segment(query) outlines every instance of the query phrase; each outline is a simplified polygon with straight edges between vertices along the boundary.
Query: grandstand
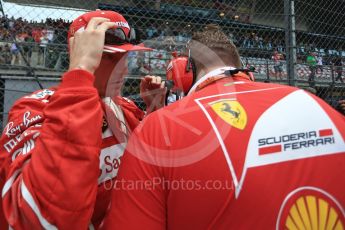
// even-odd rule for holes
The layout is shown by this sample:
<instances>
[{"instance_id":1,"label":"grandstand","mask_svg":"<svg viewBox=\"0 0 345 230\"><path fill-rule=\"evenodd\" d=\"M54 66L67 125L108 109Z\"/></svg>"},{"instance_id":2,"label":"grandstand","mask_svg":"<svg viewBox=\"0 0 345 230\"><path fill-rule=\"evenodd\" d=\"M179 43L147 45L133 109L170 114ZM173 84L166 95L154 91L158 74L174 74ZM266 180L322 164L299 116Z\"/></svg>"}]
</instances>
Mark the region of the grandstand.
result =
<instances>
[{"instance_id":1,"label":"grandstand","mask_svg":"<svg viewBox=\"0 0 345 230\"><path fill-rule=\"evenodd\" d=\"M27 31L18 33L14 32L14 34L20 47L22 47L25 53L25 49L30 49L30 65L38 69L53 70L60 72L66 70L68 63L67 64L66 29L69 23L62 21L56 21L48 20L44 23L30 23L14 20L14 28L18 27L17 24L27 23ZM258 79L272 76L273 70L273 63L271 59L272 51L277 50L285 51L284 47L280 44L274 46L271 41L256 43L254 38L243 39L232 36L232 38L240 49L243 59L250 64L256 67ZM155 39L147 41L150 27L145 28L141 28L142 33L142 40L149 46L155 48L155 51L145 56L144 61L149 69L155 74L162 75L168 61L170 60L172 51L171 44L164 44L167 42L160 39L162 34L153 34L150 39ZM21 56L15 63L11 63L10 52L9 48L12 43L11 38L8 34L4 34L1 38L0 46L3 50L1 62L3 68L12 68L20 69L24 68L24 63ZM184 46L191 36L191 32L182 34L182 35L174 30L170 35L164 36L165 40L171 39L173 45L177 50ZM299 62L296 66L298 78L304 80L311 72L303 62L307 53L303 47L299 47L298 51L299 57ZM330 59L337 54L345 58L345 51L332 49L327 50L316 47L312 49L321 55L326 60ZM320 76L320 80L325 81L332 81L332 75L331 66L325 61L325 72ZM47 32L51 34L48 44L44 47L41 53L40 37ZM29 33L34 34L32 42L25 42L29 36ZM101 6L108 10L109 5L101 5ZM43 25L48 25L48 29L43 29ZM5 31L3 27L0 31ZM273 28L272 33L276 32ZM283 66L286 66L285 60ZM286 67L284 69L286 74Z\"/></svg>"}]
</instances>

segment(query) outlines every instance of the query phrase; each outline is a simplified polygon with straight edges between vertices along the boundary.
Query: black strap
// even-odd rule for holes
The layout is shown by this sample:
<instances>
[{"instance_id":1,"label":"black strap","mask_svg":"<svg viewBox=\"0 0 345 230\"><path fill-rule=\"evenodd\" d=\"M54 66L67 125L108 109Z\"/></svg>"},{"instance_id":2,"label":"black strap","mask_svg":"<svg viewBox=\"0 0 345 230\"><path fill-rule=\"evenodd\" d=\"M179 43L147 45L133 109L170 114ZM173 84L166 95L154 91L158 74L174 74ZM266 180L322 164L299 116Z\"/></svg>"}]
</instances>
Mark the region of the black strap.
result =
<instances>
[{"instance_id":1,"label":"black strap","mask_svg":"<svg viewBox=\"0 0 345 230\"><path fill-rule=\"evenodd\" d=\"M250 72L255 72L255 67L251 66L251 67L244 69L245 68L240 68L229 70L227 70L223 73L226 75L230 76L240 73L238 72L243 72L248 74Z\"/></svg>"}]
</instances>

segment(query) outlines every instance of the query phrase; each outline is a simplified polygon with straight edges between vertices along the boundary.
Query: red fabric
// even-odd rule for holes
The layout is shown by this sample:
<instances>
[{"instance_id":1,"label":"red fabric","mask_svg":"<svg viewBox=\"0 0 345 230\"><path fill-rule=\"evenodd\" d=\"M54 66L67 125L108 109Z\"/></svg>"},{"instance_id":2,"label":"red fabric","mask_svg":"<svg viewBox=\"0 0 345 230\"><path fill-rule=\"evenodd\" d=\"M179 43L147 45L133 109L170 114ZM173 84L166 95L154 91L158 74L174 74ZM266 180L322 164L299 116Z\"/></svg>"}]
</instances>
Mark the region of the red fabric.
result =
<instances>
[{"instance_id":1,"label":"red fabric","mask_svg":"<svg viewBox=\"0 0 345 230\"><path fill-rule=\"evenodd\" d=\"M40 43L40 39L42 36L42 30L40 29L35 28L37 29L32 29L32 37L34 38L35 42Z\"/></svg>"},{"instance_id":2,"label":"red fabric","mask_svg":"<svg viewBox=\"0 0 345 230\"><path fill-rule=\"evenodd\" d=\"M288 213L293 204L297 204L297 198L301 197L306 201L312 198L319 202L324 201L335 210L338 220L344 225L344 218L341 210L345 203L345 185L343 180L339 180L345 173L345 118L320 99L295 88L280 85L257 83L235 78L235 83L229 78L224 78L171 105L152 114L139 125L129 140L122 163L127 166L121 168L118 175L118 181L112 195L112 207L103 224L103 229L140 229L143 225L147 229L275 229L287 229L288 215L297 218ZM280 145L282 152L259 155L259 148ZM318 135L318 130L333 129L333 136L329 139ZM246 113L246 122L236 128L233 123L237 115L241 120ZM309 143L316 143L316 138L326 144L304 147ZM312 216L312 206L306 206L306 213ZM226 114L230 116L229 123L220 117ZM310 223L307 215L303 215L304 224ZM219 102L228 104L221 105L218 111L214 109ZM311 155L324 148L326 152L321 152L316 156ZM319 218L328 216L314 215L318 224ZM243 107L242 111L235 103L239 103ZM291 134L289 130L301 130ZM313 126L304 126L312 122ZM302 103L306 100L310 105ZM299 213L303 211L299 205Z\"/></svg>"},{"instance_id":3,"label":"red fabric","mask_svg":"<svg viewBox=\"0 0 345 230\"><path fill-rule=\"evenodd\" d=\"M145 114L142 110L137 107L134 102L126 98L120 97L118 96L113 99L116 104L120 105L124 113L124 115L129 126L130 130L134 130L144 118Z\"/></svg>"},{"instance_id":4,"label":"red fabric","mask_svg":"<svg viewBox=\"0 0 345 230\"><path fill-rule=\"evenodd\" d=\"M0 212L0 230L8 228L5 219L1 217L3 213L8 223L15 229L37 229L46 228L53 229L54 225L57 229L87 229L91 221L95 228L101 223L108 208L110 199L110 189L115 178L123 152L122 144L111 133L108 128L102 135L102 123L103 112L97 90L93 86L93 75L83 70L73 70L65 74L59 87L47 90L41 90L20 99L14 104L9 114L9 121L3 132L1 139L0 162L1 166L0 177L0 184L3 191L5 182L9 185L2 199L2 204L4 213ZM122 100L122 108L128 122L134 126L138 123L136 116L127 111L127 107L135 111L134 107ZM32 203L39 209L39 214L32 207ZM14 181L10 184L10 178L16 174Z\"/></svg>"}]
</instances>

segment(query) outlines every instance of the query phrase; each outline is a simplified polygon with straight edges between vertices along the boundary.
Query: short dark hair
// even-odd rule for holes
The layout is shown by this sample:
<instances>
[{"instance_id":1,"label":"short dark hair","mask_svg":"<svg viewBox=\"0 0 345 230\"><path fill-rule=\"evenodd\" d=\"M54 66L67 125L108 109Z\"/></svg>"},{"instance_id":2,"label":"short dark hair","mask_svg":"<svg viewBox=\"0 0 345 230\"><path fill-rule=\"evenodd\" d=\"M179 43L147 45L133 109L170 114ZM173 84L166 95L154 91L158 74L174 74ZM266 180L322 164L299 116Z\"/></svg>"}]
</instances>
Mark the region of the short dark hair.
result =
<instances>
[{"instance_id":1,"label":"short dark hair","mask_svg":"<svg viewBox=\"0 0 345 230\"><path fill-rule=\"evenodd\" d=\"M208 24L203 30L199 32L195 32L192 37L190 44L191 51L193 54L192 45L194 43L200 43L205 46L213 52L227 65L232 66L236 68L241 68L242 66L241 60L237 48L230 39L221 29L218 25L214 24ZM205 67L205 64L196 62L197 67Z\"/></svg>"}]
</instances>

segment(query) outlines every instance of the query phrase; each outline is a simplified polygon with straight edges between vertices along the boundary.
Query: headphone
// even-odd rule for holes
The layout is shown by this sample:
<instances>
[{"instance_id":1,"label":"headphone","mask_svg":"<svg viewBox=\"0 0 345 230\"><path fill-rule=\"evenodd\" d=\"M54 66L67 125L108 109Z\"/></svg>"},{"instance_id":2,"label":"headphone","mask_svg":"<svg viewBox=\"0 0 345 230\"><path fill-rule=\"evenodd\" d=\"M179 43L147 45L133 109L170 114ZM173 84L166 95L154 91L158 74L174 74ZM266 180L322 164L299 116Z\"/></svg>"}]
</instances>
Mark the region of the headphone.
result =
<instances>
[{"instance_id":1,"label":"headphone","mask_svg":"<svg viewBox=\"0 0 345 230\"><path fill-rule=\"evenodd\" d=\"M196 80L196 70L194 61L191 57L191 53L189 49L188 54L188 56L178 56L176 51L172 53L173 58L169 64L166 71L166 74L168 86L168 90L177 90L181 91L185 95L187 94L195 82Z\"/></svg>"},{"instance_id":2,"label":"headphone","mask_svg":"<svg viewBox=\"0 0 345 230\"><path fill-rule=\"evenodd\" d=\"M168 93L170 90L183 92L186 96L196 81L197 76L196 71L195 63L191 56L191 52L189 48L188 52L188 56L178 56L176 51L172 53L173 57L168 66L166 72L166 77L167 79L166 84ZM251 81L255 80L253 73L255 69L252 65L247 68L239 68L231 70L228 70L224 72L225 75L232 76L237 74L241 72L247 75Z\"/></svg>"}]
</instances>

